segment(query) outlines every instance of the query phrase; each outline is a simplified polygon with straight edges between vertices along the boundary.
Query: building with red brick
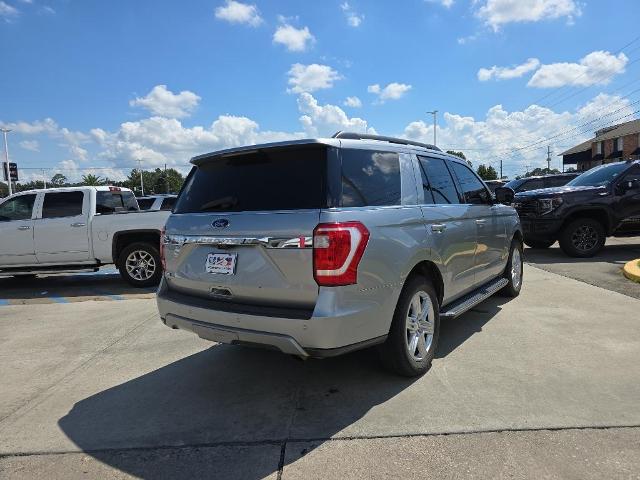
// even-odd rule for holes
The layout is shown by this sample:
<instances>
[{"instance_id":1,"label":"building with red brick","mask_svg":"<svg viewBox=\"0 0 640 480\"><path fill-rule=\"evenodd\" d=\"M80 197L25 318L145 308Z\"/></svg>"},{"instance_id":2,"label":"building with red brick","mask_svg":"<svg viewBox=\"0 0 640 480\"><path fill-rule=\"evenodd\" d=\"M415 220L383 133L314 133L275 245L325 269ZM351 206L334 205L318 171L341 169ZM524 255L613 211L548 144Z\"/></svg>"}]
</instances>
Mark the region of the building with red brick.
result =
<instances>
[{"instance_id":1,"label":"building with red brick","mask_svg":"<svg viewBox=\"0 0 640 480\"><path fill-rule=\"evenodd\" d=\"M595 131L595 137L572 148L560 154L563 158L563 165L576 165L577 171L584 171L597 166L623 160L640 158L640 119L628 122Z\"/></svg>"}]
</instances>

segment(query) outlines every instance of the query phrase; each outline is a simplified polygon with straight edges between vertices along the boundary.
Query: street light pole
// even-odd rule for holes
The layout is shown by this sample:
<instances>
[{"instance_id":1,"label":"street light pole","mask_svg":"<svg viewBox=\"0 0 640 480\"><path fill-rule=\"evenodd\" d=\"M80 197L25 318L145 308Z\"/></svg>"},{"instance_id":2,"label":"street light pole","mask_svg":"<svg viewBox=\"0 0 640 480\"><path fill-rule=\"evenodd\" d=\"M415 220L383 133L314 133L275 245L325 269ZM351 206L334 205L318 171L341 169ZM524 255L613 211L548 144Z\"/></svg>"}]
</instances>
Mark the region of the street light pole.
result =
<instances>
[{"instance_id":1,"label":"street light pole","mask_svg":"<svg viewBox=\"0 0 640 480\"><path fill-rule=\"evenodd\" d=\"M12 195L11 172L10 173L9 162L8 147L7 134L12 130L3 128L4 129L0 129L3 133L4 138L5 154L5 160L7 177L8 191L8 195Z\"/></svg>"},{"instance_id":2,"label":"street light pole","mask_svg":"<svg viewBox=\"0 0 640 480\"><path fill-rule=\"evenodd\" d=\"M141 189L141 196L144 196L144 187L143 178L143 174L141 166L141 160L138 160L140 177Z\"/></svg>"},{"instance_id":3,"label":"street light pole","mask_svg":"<svg viewBox=\"0 0 640 480\"><path fill-rule=\"evenodd\" d=\"M433 143L435 147L437 145L436 140L437 120L437 116L438 110L433 110L435 111L429 111L425 113L432 114L433 116L433 139L434 137Z\"/></svg>"}]
</instances>

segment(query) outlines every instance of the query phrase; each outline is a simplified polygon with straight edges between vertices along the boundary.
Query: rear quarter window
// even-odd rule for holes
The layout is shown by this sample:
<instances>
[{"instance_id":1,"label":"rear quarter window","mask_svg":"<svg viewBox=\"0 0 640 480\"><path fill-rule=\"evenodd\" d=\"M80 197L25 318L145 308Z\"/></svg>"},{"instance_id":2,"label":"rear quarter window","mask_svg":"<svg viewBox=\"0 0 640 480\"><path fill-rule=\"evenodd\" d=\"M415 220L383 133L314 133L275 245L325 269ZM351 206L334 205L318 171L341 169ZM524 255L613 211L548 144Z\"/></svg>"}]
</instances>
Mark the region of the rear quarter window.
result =
<instances>
[{"instance_id":1,"label":"rear quarter window","mask_svg":"<svg viewBox=\"0 0 640 480\"><path fill-rule=\"evenodd\" d=\"M394 152L348 149L342 149L341 154L342 162L342 191L341 206L346 207L380 206L401 205L401 181L399 159L399 155Z\"/></svg>"}]
</instances>

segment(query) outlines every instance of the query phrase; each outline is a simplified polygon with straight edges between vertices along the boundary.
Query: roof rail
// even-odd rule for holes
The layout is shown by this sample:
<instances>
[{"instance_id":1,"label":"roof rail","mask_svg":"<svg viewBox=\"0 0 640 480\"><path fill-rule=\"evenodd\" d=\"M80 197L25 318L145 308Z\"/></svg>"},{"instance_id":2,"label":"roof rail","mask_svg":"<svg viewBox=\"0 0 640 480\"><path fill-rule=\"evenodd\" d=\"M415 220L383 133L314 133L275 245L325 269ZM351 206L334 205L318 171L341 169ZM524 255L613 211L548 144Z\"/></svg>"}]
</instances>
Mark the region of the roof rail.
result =
<instances>
[{"instance_id":1,"label":"roof rail","mask_svg":"<svg viewBox=\"0 0 640 480\"><path fill-rule=\"evenodd\" d=\"M397 144L417 146L432 150L441 151L441 149L434 145L393 137L369 134L365 134L352 132L337 131L332 137L338 139L367 140L372 140L383 141Z\"/></svg>"}]
</instances>

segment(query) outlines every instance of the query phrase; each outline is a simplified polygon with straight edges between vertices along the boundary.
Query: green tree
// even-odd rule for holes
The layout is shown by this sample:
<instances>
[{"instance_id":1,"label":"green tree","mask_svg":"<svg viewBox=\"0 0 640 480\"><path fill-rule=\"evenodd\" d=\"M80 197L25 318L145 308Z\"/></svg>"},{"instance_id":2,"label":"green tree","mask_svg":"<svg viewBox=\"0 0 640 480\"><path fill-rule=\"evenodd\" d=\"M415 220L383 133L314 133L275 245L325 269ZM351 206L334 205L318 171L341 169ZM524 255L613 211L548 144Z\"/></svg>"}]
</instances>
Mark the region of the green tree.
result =
<instances>
[{"instance_id":1,"label":"green tree","mask_svg":"<svg viewBox=\"0 0 640 480\"><path fill-rule=\"evenodd\" d=\"M60 173L56 173L50 180L51 185L57 187L61 187L66 185L67 183L67 177Z\"/></svg>"},{"instance_id":2,"label":"green tree","mask_svg":"<svg viewBox=\"0 0 640 480\"><path fill-rule=\"evenodd\" d=\"M498 179L498 174L496 170L492 166L488 166L488 167L483 164L482 164L477 168L477 172L480 177L484 180L494 180Z\"/></svg>"},{"instance_id":3,"label":"green tree","mask_svg":"<svg viewBox=\"0 0 640 480\"><path fill-rule=\"evenodd\" d=\"M88 186L99 186L104 184L104 181L100 177L93 174L86 174L82 176L81 185Z\"/></svg>"},{"instance_id":4,"label":"green tree","mask_svg":"<svg viewBox=\"0 0 640 480\"><path fill-rule=\"evenodd\" d=\"M6 183L0 182L0 198L5 197L8 195L8 187Z\"/></svg>"}]
</instances>

